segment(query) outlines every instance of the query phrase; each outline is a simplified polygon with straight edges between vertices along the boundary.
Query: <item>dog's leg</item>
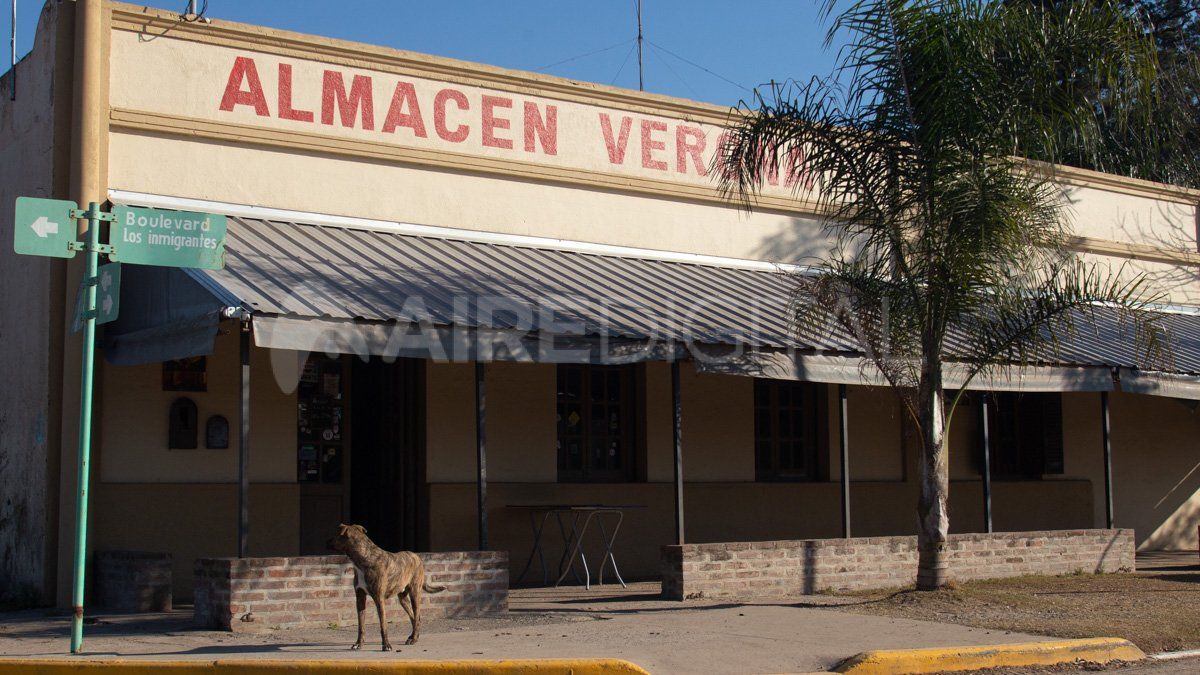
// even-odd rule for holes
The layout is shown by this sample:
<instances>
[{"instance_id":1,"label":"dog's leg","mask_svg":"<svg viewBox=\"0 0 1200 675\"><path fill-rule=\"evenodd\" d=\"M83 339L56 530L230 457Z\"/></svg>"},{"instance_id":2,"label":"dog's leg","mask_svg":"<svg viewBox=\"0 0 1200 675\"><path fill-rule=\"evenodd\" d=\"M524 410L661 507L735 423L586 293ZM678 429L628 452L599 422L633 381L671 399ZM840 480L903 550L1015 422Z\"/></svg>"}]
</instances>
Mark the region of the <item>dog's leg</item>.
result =
<instances>
[{"instance_id":1,"label":"dog's leg","mask_svg":"<svg viewBox=\"0 0 1200 675\"><path fill-rule=\"evenodd\" d=\"M412 627L412 631L405 644L410 645L415 644L419 637L420 625L420 605L423 581L423 575L416 575L408 589L408 597L411 608L410 620Z\"/></svg>"},{"instance_id":2,"label":"dog's leg","mask_svg":"<svg viewBox=\"0 0 1200 675\"><path fill-rule=\"evenodd\" d=\"M409 606L406 599L408 595L407 589L400 593L397 597L402 608L410 619L410 623L413 619L413 613Z\"/></svg>"},{"instance_id":3,"label":"dog's leg","mask_svg":"<svg viewBox=\"0 0 1200 675\"><path fill-rule=\"evenodd\" d=\"M352 651L361 649L364 637L364 615L366 607L366 600L367 596L366 591L360 588L356 588L356 604L358 623L357 641L351 647Z\"/></svg>"},{"instance_id":4,"label":"dog's leg","mask_svg":"<svg viewBox=\"0 0 1200 675\"><path fill-rule=\"evenodd\" d=\"M385 599L376 594L372 594L377 610L379 620L383 651L392 651L393 647L390 642L387 633L387 628L385 604Z\"/></svg>"}]
</instances>

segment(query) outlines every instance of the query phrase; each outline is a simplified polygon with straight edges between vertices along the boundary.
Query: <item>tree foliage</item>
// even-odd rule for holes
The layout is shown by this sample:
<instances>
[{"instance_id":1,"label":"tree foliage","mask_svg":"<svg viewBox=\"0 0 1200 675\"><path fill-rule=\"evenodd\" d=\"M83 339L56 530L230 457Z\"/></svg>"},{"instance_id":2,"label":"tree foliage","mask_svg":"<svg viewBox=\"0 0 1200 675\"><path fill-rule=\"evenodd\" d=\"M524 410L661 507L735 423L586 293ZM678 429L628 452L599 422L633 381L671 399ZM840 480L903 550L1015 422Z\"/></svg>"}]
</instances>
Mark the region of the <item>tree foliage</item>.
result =
<instances>
[{"instance_id":1,"label":"tree foliage","mask_svg":"<svg viewBox=\"0 0 1200 675\"><path fill-rule=\"evenodd\" d=\"M937 587L945 578L937 573L948 528L946 428L955 403L971 378L983 371L1044 362L1057 343L1099 306L1118 308L1147 349L1161 345L1143 279L1088 266L1067 248L1064 193L1054 179L1054 163L1070 156L1103 166L1108 133L1141 134L1149 120L1137 102L1153 96L1157 73L1154 45L1143 22L1111 0L1061 3L1053 8L978 0L858 0L837 15L830 33L846 31L851 38L832 77L773 88L738 108L718 158L723 189L751 205L757 188L783 168L816 176L815 197L838 244L816 274L796 277L801 321L834 319L857 337L869 359L901 395L922 440L920 526L922 586ZM965 376L947 403L942 394L947 360Z\"/></svg>"},{"instance_id":2,"label":"tree foliage","mask_svg":"<svg viewBox=\"0 0 1200 675\"><path fill-rule=\"evenodd\" d=\"M1109 100L1102 89L1093 93L1102 126L1102 145L1099 152L1091 156L1073 153L1068 146L1059 158L1062 163L1146 179L1191 187L1200 187L1200 0L1120 0L1120 7L1127 15L1139 18L1144 34L1153 41L1158 61L1157 72L1148 95L1123 101ZM1038 8L1052 20L1076 0L1006 0L1007 4ZM1125 113L1140 116L1145 122L1133 129L1110 123L1115 107L1123 105L1132 107Z\"/></svg>"}]
</instances>

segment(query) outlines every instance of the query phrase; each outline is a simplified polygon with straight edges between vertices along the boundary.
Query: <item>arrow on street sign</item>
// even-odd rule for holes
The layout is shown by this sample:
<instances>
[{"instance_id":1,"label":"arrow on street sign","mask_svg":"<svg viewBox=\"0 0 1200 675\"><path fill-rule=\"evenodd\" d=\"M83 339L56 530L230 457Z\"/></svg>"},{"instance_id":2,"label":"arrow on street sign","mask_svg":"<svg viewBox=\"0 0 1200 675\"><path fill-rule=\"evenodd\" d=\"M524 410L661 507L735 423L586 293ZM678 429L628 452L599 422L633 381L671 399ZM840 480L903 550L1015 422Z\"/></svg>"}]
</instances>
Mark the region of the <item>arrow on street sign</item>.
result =
<instances>
[{"instance_id":1,"label":"arrow on street sign","mask_svg":"<svg viewBox=\"0 0 1200 675\"><path fill-rule=\"evenodd\" d=\"M14 252L21 254L68 258L74 257L75 253L71 246L76 239L75 219L71 217L72 210L78 207L73 201L20 197L16 200L14 236Z\"/></svg>"},{"instance_id":2,"label":"arrow on street sign","mask_svg":"<svg viewBox=\"0 0 1200 675\"><path fill-rule=\"evenodd\" d=\"M49 235L57 235L59 231L59 226L57 222L52 222L46 216L41 216L30 226L37 236L44 239Z\"/></svg>"}]
</instances>

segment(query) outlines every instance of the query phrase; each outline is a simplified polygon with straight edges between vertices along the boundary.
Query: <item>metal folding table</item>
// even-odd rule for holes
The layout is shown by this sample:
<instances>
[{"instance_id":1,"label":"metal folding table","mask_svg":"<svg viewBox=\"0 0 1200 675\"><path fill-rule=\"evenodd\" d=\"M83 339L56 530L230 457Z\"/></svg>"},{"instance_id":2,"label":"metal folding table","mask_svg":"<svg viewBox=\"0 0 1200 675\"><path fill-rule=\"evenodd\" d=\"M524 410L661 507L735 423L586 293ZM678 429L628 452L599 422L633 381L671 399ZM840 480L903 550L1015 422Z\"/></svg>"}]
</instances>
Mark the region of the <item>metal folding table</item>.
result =
<instances>
[{"instance_id":1,"label":"metal folding table","mask_svg":"<svg viewBox=\"0 0 1200 675\"><path fill-rule=\"evenodd\" d=\"M557 588L569 573L574 573L576 580L580 580L574 564L576 557L580 561L584 574L583 583L590 590L590 572L583 547L585 535L594 520L600 531L601 541L604 550L598 572L598 583L603 584L604 567L611 562L614 574L623 587L627 585L621 576L613 552L613 547L626 510L646 508L642 505L574 504L510 504L507 508L529 510L534 540L533 546L526 564L514 583L520 583L529 571L536 556L543 572L543 585L549 585L549 569L546 564L543 543L544 528L553 515L563 542L563 551L557 568L558 576L554 583ZM611 533L605 525L605 518L610 518Z\"/></svg>"}]
</instances>

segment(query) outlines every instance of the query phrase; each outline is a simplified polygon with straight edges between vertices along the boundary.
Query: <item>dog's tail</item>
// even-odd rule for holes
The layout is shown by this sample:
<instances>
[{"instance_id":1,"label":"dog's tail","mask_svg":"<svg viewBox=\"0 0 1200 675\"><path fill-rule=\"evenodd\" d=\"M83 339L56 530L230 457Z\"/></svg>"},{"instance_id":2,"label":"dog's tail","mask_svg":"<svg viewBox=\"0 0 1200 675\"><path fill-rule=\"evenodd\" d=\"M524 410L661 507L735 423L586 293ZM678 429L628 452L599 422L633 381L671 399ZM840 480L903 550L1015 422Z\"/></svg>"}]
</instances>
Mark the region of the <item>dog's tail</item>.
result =
<instances>
[{"instance_id":1,"label":"dog's tail","mask_svg":"<svg viewBox=\"0 0 1200 675\"><path fill-rule=\"evenodd\" d=\"M430 584L428 580L423 581L423 590L428 593L437 593L446 590L447 586L434 586Z\"/></svg>"}]
</instances>

